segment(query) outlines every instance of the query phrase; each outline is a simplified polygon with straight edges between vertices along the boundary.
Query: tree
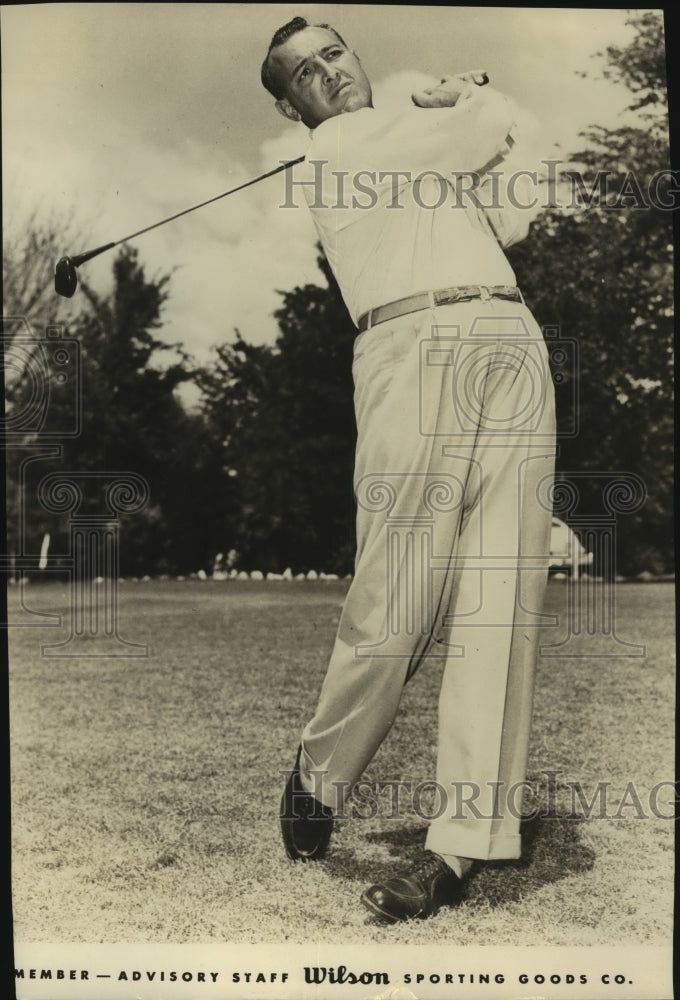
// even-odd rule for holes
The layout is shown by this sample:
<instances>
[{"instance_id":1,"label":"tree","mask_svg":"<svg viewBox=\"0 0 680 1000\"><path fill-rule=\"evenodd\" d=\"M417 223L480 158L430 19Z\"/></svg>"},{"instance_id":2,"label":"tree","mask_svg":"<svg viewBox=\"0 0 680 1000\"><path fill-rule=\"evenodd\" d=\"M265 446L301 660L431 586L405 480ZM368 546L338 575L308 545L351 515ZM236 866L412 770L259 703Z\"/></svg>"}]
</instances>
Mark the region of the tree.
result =
<instances>
[{"instance_id":1,"label":"tree","mask_svg":"<svg viewBox=\"0 0 680 1000\"><path fill-rule=\"evenodd\" d=\"M629 108L637 120L615 130L595 126L584 133L585 147L573 159L582 165L581 211L553 209L534 225L529 239L511 250L511 260L528 302L540 323L559 326L562 335L578 342L579 366L557 389L559 426L564 429L578 418L578 437L561 439L557 470L632 471L644 479L648 495L644 508L627 518L617 558L620 572L671 568L673 415L672 396L673 233L670 207L674 202L669 169L668 121L665 100L663 26L659 11L631 13L628 21L637 31L628 46L607 48L604 76L627 84L636 97ZM597 510L596 479L582 491L585 510ZM577 382L580 392L576 404L574 390Z\"/></svg>"},{"instance_id":2,"label":"tree","mask_svg":"<svg viewBox=\"0 0 680 1000\"><path fill-rule=\"evenodd\" d=\"M238 335L234 343L217 348L216 361L201 374L206 419L223 448L222 468L229 488L232 528L225 547L238 549L242 564L267 570L324 568L344 573L351 568L354 545L354 505L351 482L355 437L352 403L351 357L355 331L325 258L320 254L317 262L326 280L326 287L307 285L282 293L283 305L274 313L281 331L273 348L249 345Z\"/></svg>"},{"instance_id":3,"label":"tree","mask_svg":"<svg viewBox=\"0 0 680 1000\"><path fill-rule=\"evenodd\" d=\"M72 422L65 410L80 407L80 430L77 436L61 439L59 457L37 462L29 469L24 500L34 536L47 530L63 535L66 525L55 515L48 515L36 500L38 480L49 472L100 473L135 472L147 481L151 500L140 513L126 516L123 524L122 571L128 573L197 569L210 557L210 515L196 506L195 499L209 493L210 463L207 459L212 444L201 418L187 414L175 390L192 376L190 360L180 345L165 343L154 334L162 326L162 312L168 296L169 274L149 281L134 249L123 248L113 262L113 292L100 296L81 278L80 288L85 304L69 326L68 334L80 344L81 382L79 394L50 391L50 408L35 440ZM102 493L94 480L83 477L83 510L102 511ZM32 390L25 380L16 385L13 405L21 407L23 394Z\"/></svg>"},{"instance_id":4,"label":"tree","mask_svg":"<svg viewBox=\"0 0 680 1000\"><path fill-rule=\"evenodd\" d=\"M637 97L628 109L636 111L654 104L658 112L658 118L651 110L645 114L646 119L655 118L663 129L663 123L667 118L666 109L666 66L662 14L660 10L638 10L630 14L627 23L636 28L636 35L626 47L608 46L605 54L597 53L598 57L607 59L602 73L604 78L623 83Z\"/></svg>"}]
</instances>

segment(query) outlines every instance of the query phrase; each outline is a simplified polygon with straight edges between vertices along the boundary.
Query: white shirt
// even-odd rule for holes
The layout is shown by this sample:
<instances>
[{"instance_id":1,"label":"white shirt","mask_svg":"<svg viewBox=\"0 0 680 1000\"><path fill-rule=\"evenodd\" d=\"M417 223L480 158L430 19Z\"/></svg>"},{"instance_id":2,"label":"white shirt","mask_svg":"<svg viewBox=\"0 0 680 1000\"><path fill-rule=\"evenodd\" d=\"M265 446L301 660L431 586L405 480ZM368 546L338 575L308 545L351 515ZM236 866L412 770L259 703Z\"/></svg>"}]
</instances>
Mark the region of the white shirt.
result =
<instances>
[{"instance_id":1,"label":"white shirt","mask_svg":"<svg viewBox=\"0 0 680 1000\"><path fill-rule=\"evenodd\" d=\"M507 139L514 123L509 101L489 87L475 88L453 108L424 109L412 106L395 113L368 108L330 118L314 130L304 166L305 194L323 247L354 322L366 311L412 294L444 287L472 284L515 285L515 276L500 247L525 236L530 221L517 212L483 211L472 204L470 172L495 168L508 150ZM394 171L409 172L407 177L394 176Z\"/></svg>"}]
</instances>

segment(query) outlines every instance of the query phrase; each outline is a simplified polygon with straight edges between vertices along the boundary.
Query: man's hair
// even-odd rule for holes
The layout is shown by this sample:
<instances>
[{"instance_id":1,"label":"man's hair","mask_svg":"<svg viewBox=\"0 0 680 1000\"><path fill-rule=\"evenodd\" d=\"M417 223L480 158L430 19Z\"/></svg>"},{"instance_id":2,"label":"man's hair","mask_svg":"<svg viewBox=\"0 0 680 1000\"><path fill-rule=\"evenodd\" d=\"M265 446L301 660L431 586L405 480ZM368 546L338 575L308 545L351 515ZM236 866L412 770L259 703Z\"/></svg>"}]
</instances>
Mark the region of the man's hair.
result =
<instances>
[{"instance_id":1,"label":"man's hair","mask_svg":"<svg viewBox=\"0 0 680 1000\"><path fill-rule=\"evenodd\" d=\"M326 23L311 25L303 17L295 17L276 31L273 36L261 68L261 79L263 86L279 101L286 95L272 70L270 63L270 57L273 49L282 45L292 36L310 26L322 28L329 30L336 36L343 46L347 47L345 41L336 30Z\"/></svg>"}]
</instances>

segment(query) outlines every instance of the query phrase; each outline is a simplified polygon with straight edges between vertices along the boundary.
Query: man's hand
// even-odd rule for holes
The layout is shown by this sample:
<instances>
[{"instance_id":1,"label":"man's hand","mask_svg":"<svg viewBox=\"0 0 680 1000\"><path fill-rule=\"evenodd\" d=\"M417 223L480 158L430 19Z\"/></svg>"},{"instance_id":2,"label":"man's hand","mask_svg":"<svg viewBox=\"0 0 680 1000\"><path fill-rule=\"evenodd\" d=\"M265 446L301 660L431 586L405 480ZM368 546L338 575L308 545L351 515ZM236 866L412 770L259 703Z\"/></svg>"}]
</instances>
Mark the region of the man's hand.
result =
<instances>
[{"instance_id":1,"label":"man's hand","mask_svg":"<svg viewBox=\"0 0 680 1000\"><path fill-rule=\"evenodd\" d=\"M486 71L478 70L452 76L444 76L439 85L412 94L412 100L417 106L427 108L452 107L472 94L475 86L481 86L490 82Z\"/></svg>"}]
</instances>

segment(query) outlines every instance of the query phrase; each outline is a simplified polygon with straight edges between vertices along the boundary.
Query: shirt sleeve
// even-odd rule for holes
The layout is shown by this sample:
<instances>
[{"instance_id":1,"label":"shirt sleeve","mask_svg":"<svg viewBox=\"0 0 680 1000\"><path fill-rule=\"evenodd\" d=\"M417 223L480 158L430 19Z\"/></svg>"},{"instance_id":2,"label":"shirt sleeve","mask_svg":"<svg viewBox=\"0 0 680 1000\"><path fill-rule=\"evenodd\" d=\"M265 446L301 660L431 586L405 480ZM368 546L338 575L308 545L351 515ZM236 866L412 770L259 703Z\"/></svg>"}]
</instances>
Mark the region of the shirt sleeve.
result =
<instances>
[{"instance_id":1,"label":"shirt sleeve","mask_svg":"<svg viewBox=\"0 0 680 1000\"><path fill-rule=\"evenodd\" d=\"M535 163L532 169L526 169L532 158L523 151L521 140L518 151L514 139L509 136L507 146L501 155L487 167L487 172L482 175L480 185L475 191L495 236L502 247L506 248L526 238L531 224L543 210L539 196L541 171Z\"/></svg>"},{"instance_id":2,"label":"shirt sleeve","mask_svg":"<svg viewBox=\"0 0 680 1000\"><path fill-rule=\"evenodd\" d=\"M498 92L487 86L474 87L451 108L421 108L412 106L396 114L385 115L373 109L365 109L329 119L317 128L314 135L315 154L328 157L329 167L354 173L361 171L392 174L400 172L413 178L424 171L438 171L445 175L481 170L503 149L514 118L510 103Z\"/></svg>"}]
</instances>

